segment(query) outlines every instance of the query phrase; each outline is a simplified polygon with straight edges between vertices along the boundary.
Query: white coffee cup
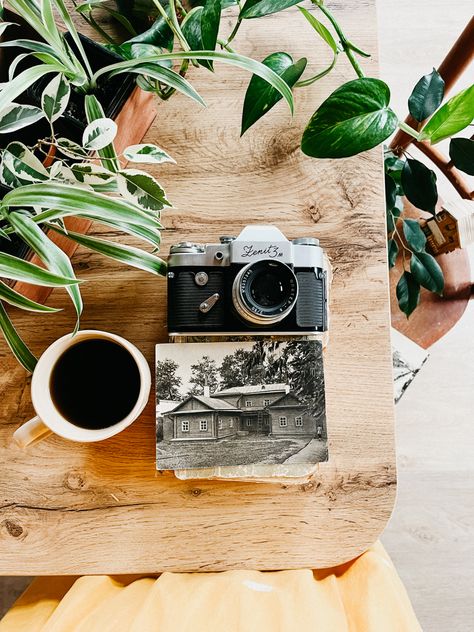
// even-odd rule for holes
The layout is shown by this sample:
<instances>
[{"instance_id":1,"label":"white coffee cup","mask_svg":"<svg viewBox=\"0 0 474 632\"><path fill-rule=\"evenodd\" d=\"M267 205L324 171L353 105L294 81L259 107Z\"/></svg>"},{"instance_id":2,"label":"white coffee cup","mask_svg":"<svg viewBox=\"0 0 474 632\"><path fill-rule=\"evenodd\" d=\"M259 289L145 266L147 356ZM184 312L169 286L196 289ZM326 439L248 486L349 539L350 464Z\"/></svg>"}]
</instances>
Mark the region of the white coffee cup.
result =
<instances>
[{"instance_id":1,"label":"white coffee cup","mask_svg":"<svg viewBox=\"0 0 474 632\"><path fill-rule=\"evenodd\" d=\"M43 354L37 364L32 377L31 390L32 400L37 416L25 423L15 431L13 437L17 444L24 447L41 440L54 433L66 439L78 442L92 442L104 440L117 434L133 423L142 412L147 403L151 387L151 374L147 361L141 352L131 343L118 335L96 330L84 330L74 334L68 334L54 342ZM136 362L139 371L140 381L140 390L134 407L126 417L113 425L97 429L83 428L72 423L62 416L53 401L50 389L50 382L51 374L56 363L65 351L75 344L86 339L105 339L119 344L127 350Z\"/></svg>"}]
</instances>

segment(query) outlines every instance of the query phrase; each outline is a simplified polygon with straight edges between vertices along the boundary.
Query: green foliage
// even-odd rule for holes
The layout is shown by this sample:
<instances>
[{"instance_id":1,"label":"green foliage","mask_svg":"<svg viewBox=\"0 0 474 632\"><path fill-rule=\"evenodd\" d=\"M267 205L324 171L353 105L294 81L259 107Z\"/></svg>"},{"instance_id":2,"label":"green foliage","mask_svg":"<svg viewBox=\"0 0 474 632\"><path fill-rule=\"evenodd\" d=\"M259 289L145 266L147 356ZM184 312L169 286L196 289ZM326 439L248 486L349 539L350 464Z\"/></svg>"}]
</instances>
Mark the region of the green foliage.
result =
<instances>
[{"instance_id":1,"label":"green foliage","mask_svg":"<svg viewBox=\"0 0 474 632\"><path fill-rule=\"evenodd\" d=\"M472 85L450 99L435 113L422 130L419 140L429 140L430 144L434 144L452 136L470 125L474 119L474 85Z\"/></svg>"},{"instance_id":2,"label":"green foliage","mask_svg":"<svg viewBox=\"0 0 474 632\"><path fill-rule=\"evenodd\" d=\"M414 252L420 253L424 251L426 243L426 237L421 228L419 222L411 219L403 219L403 232L407 243Z\"/></svg>"},{"instance_id":3,"label":"green foliage","mask_svg":"<svg viewBox=\"0 0 474 632\"><path fill-rule=\"evenodd\" d=\"M391 135L396 128L398 119L389 106L390 94L388 86L382 80L370 78L361 78L349 82L337 89L327 98L313 115L304 132L301 146L304 153L310 156L320 158L339 158L352 156L377 146Z\"/></svg>"},{"instance_id":4,"label":"green foliage","mask_svg":"<svg viewBox=\"0 0 474 632\"><path fill-rule=\"evenodd\" d=\"M466 138L454 138L450 140L449 155L454 165L459 169L469 175L474 175L474 140Z\"/></svg>"},{"instance_id":5,"label":"green foliage","mask_svg":"<svg viewBox=\"0 0 474 632\"><path fill-rule=\"evenodd\" d=\"M254 75L251 80L247 89L243 109L241 131L241 136L258 120L283 98L281 94L260 77ZM306 58L302 58L298 62L294 63L292 57L286 53L282 52L275 52L264 59L262 63L266 66L270 68L284 80L290 88L297 82L305 70L307 62Z\"/></svg>"},{"instance_id":6,"label":"green foliage","mask_svg":"<svg viewBox=\"0 0 474 632\"><path fill-rule=\"evenodd\" d=\"M409 317L418 305L420 298L420 284L415 279L412 273L404 271L398 282L396 289L396 295L400 309Z\"/></svg>"},{"instance_id":7,"label":"green foliage","mask_svg":"<svg viewBox=\"0 0 474 632\"><path fill-rule=\"evenodd\" d=\"M301 2L301 0L246 0L245 4L240 13L240 18L244 19L257 18L284 10Z\"/></svg>"},{"instance_id":8,"label":"green foliage","mask_svg":"<svg viewBox=\"0 0 474 632\"><path fill-rule=\"evenodd\" d=\"M444 94L444 89L445 85L444 80L434 68L431 73L422 77L415 86L409 98L408 103L410 113L416 121L421 122L433 114L442 102Z\"/></svg>"},{"instance_id":9,"label":"green foliage","mask_svg":"<svg viewBox=\"0 0 474 632\"><path fill-rule=\"evenodd\" d=\"M414 159L407 159L404 166L401 176L401 182L404 193L409 201L417 207L430 213L435 214L436 206L438 199L438 195L436 183L436 174L419 161Z\"/></svg>"},{"instance_id":10,"label":"green foliage","mask_svg":"<svg viewBox=\"0 0 474 632\"><path fill-rule=\"evenodd\" d=\"M423 287L433 292L440 294L442 294L444 287L444 278L440 267L434 258L428 253L422 252L412 253L410 264L411 272L416 281Z\"/></svg>"}]
</instances>

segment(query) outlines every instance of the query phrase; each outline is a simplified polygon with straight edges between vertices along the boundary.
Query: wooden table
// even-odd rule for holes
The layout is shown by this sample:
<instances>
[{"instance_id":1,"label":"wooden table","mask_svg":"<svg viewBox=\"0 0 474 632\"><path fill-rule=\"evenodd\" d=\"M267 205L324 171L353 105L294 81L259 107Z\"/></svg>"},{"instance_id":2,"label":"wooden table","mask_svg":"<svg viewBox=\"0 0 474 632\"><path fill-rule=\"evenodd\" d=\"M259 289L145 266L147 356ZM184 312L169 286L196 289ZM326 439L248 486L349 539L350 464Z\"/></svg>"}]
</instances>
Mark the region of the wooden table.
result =
<instances>
[{"instance_id":1,"label":"wooden table","mask_svg":"<svg viewBox=\"0 0 474 632\"><path fill-rule=\"evenodd\" d=\"M299 148L300 133L313 110L338 84L354 75L342 57L335 72L320 82L296 93L297 116L292 122L283 103L239 140L239 127L243 97L249 77L246 73L218 64L216 75L192 69L190 77L209 105L201 110L181 95L158 105L158 115L148 137L170 152L178 162L155 169L176 207L165 214L164 255L171 244L181 240L216 240L220 234L236 233L247 223L275 223L289 236L317 235L333 260L334 274L331 303L331 340L325 357L330 460L320 465L317 475L306 485L258 484L213 481L181 482L170 473L156 474L154 456L154 397L140 419L120 436L97 445L78 445L53 437L22 451L11 442L14 429L33 414L29 391L30 380L0 341L1 391L0 456L1 460L0 573L11 574L149 573L165 570L267 569L332 566L357 556L380 535L392 511L396 489L388 292L381 149L341 161L317 161L303 156ZM80 248L73 261L82 280L85 305L82 327L110 330L131 339L153 363L154 343L166 341L166 281L122 266ZM289 50L296 58L308 54L313 68L322 68L329 60L327 48L314 35L295 7L283 13L244 24L235 47L260 59L275 50ZM48 303L66 308L57 315L36 317L15 311L15 322L37 353L73 327L74 315L63 291L54 291ZM329 3L361 47L377 53L374 0ZM377 74L376 57L365 65L368 74ZM94 232L124 239L109 229L98 229Z\"/></svg>"}]
</instances>

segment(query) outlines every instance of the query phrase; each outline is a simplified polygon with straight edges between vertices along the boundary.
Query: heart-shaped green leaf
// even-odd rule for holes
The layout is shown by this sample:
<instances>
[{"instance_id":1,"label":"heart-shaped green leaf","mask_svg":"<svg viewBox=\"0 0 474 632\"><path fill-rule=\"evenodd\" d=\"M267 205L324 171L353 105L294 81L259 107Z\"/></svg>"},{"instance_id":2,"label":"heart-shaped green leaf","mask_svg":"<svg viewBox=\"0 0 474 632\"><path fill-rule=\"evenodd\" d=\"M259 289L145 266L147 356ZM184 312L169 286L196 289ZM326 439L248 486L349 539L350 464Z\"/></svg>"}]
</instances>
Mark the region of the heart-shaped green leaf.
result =
<instances>
[{"instance_id":1,"label":"heart-shaped green leaf","mask_svg":"<svg viewBox=\"0 0 474 632\"><path fill-rule=\"evenodd\" d=\"M138 43L149 44L169 50L173 49L174 36L172 31L163 17L158 17L149 29L128 40L127 43Z\"/></svg>"},{"instance_id":2,"label":"heart-shaped green leaf","mask_svg":"<svg viewBox=\"0 0 474 632\"><path fill-rule=\"evenodd\" d=\"M403 219L403 230L406 241L410 248L417 252L421 252L424 250L426 243L426 237L418 222L416 220L408 219Z\"/></svg>"},{"instance_id":3,"label":"heart-shaped green leaf","mask_svg":"<svg viewBox=\"0 0 474 632\"><path fill-rule=\"evenodd\" d=\"M251 79L246 94L243 108L241 134L242 135L260 118L265 114L278 102L282 99L281 94L263 79L255 75ZM307 61L304 57L294 64L292 57L284 52L277 52L268 56L262 63L273 70L277 74L291 87L296 83L303 73L306 67Z\"/></svg>"},{"instance_id":4,"label":"heart-shaped green leaf","mask_svg":"<svg viewBox=\"0 0 474 632\"><path fill-rule=\"evenodd\" d=\"M432 145L457 133L472 123L474 119L474 84L448 100L432 117L423 129L420 136L420 140L429 140Z\"/></svg>"},{"instance_id":5,"label":"heart-shaped green leaf","mask_svg":"<svg viewBox=\"0 0 474 632\"><path fill-rule=\"evenodd\" d=\"M411 272L416 281L422 286L431 291L440 294L442 294L444 287L444 277L441 269L434 257L427 253L423 252L412 254L410 265Z\"/></svg>"},{"instance_id":6,"label":"heart-shaped green leaf","mask_svg":"<svg viewBox=\"0 0 474 632\"><path fill-rule=\"evenodd\" d=\"M398 300L398 304L401 310L409 317L419 303L420 297L420 285L414 278L410 272L405 271L400 278L396 288L396 295Z\"/></svg>"},{"instance_id":7,"label":"heart-shaped green leaf","mask_svg":"<svg viewBox=\"0 0 474 632\"><path fill-rule=\"evenodd\" d=\"M423 121L436 111L443 99L445 84L443 78L434 68L431 73L423 76L416 84L409 98L408 103L410 113L414 119L420 122Z\"/></svg>"},{"instance_id":8,"label":"heart-shaped green leaf","mask_svg":"<svg viewBox=\"0 0 474 632\"><path fill-rule=\"evenodd\" d=\"M469 175L474 175L474 140L467 138L453 138L450 143L449 152L450 157L454 165L459 169Z\"/></svg>"},{"instance_id":9,"label":"heart-shaped green leaf","mask_svg":"<svg viewBox=\"0 0 474 632\"><path fill-rule=\"evenodd\" d=\"M389 267L392 268L395 264L399 249L398 245L395 239L393 239L393 238L389 240L388 245L388 253Z\"/></svg>"},{"instance_id":10,"label":"heart-shaped green leaf","mask_svg":"<svg viewBox=\"0 0 474 632\"><path fill-rule=\"evenodd\" d=\"M299 3L302 0L247 0L240 14L240 18L246 19L262 17L263 16L281 11Z\"/></svg>"},{"instance_id":11,"label":"heart-shaped green leaf","mask_svg":"<svg viewBox=\"0 0 474 632\"><path fill-rule=\"evenodd\" d=\"M436 174L419 161L414 159L407 159L402 172L401 183L405 194L409 201L418 208L434 214L438 198L438 193L436 183Z\"/></svg>"},{"instance_id":12,"label":"heart-shaped green leaf","mask_svg":"<svg viewBox=\"0 0 474 632\"><path fill-rule=\"evenodd\" d=\"M389 106L390 90L382 80L371 78L360 78L342 85L327 98L313 115L304 132L301 146L304 153L315 158L339 158L352 156L377 146L391 135L397 127L398 118Z\"/></svg>"}]
</instances>

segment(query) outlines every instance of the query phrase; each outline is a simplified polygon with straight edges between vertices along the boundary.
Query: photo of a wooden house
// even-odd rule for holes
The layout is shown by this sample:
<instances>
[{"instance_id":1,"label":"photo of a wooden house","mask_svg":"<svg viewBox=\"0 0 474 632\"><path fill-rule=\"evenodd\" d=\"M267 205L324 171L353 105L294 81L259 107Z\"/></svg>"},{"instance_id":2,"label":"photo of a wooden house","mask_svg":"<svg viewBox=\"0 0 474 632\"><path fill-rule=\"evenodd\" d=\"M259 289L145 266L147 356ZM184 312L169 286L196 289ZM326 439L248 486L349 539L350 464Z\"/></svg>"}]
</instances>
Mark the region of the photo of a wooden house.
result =
<instances>
[{"instance_id":1,"label":"photo of a wooden house","mask_svg":"<svg viewBox=\"0 0 474 632\"><path fill-rule=\"evenodd\" d=\"M178 343L157 346L156 368L157 386L157 469L172 469L266 463L315 463L327 459L327 439L322 352L319 340L289 341L260 340L256 342Z\"/></svg>"},{"instance_id":2,"label":"photo of a wooden house","mask_svg":"<svg viewBox=\"0 0 474 632\"><path fill-rule=\"evenodd\" d=\"M167 438L174 440L214 440L252 434L272 436L323 436L323 425L317 423L314 417L306 409L306 404L293 393L288 384L264 384L236 387L215 392L211 396L208 390L203 396L190 395L175 408L164 415L164 420L169 420Z\"/></svg>"}]
</instances>

